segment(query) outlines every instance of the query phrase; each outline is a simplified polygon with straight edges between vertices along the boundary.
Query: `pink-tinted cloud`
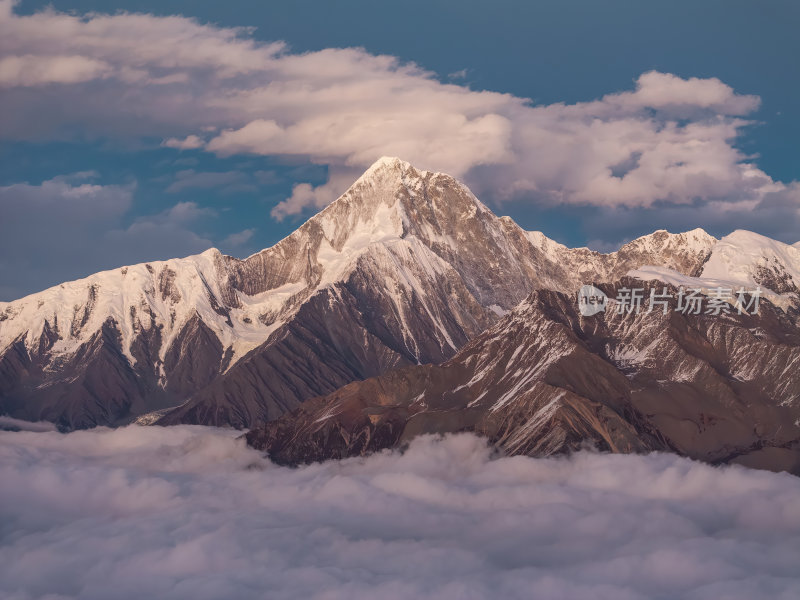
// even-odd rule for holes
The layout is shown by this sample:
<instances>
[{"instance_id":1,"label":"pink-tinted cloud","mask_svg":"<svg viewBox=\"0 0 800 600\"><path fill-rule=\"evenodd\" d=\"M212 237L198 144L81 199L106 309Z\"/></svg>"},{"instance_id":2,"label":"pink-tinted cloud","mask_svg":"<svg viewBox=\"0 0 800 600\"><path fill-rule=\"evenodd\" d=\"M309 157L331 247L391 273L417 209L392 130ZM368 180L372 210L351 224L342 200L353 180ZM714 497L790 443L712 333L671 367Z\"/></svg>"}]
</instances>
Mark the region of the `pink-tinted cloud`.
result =
<instances>
[{"instance_id":1,"label":"pink-tinted cloud","mask_svg":"<svg viewBox=\"0 0 800 600\"><path fill-rule=\"evenodd\" d=\"M204 149L222 156L242 153L301 157L330 167L331 180L322 186L301 185L272 211L276 219L320 207L338 196L358 172L382 155L397 155L423 168L444 171L465 179L480 196L606 207L645 207L715 202L750 207L787 186L773 180L735 147L737 140L760 99L740 93L716 78L683 78L667 73L642 73L629 90L610 93L594 101L571 104L534 105L526 99L439 81L432 73L393 57L374 55L358 48L328 49L300 54L290 52L283 43L258 43L247 28L224 28L185 18L132 14L75 16L48 10L25 17L17 14L8 0L2 0L0 11L0 52L13 68L1 69L7 118L0 127L0 138L46 139L68 136L78 125L85 135L128 137L162 136L164 146L180 149ZM39 93L45 85L59 85L59 96ZM52 65L66 56L75 65L53 70Z\"/></svg>"}]
</instances>

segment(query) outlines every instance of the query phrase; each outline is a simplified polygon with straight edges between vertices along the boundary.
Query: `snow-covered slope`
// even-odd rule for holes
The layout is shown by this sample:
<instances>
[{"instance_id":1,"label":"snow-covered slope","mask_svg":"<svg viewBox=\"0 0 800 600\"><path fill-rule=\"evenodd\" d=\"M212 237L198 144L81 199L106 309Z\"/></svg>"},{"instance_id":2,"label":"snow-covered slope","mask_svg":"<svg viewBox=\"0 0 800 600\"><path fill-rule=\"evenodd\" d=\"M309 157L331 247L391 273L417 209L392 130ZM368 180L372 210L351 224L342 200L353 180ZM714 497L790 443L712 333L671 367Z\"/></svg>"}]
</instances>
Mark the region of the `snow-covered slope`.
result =
<instances>
[{"instance_id":1,"label":"snow-covered slope","mask_svg":"<svg viewBox=\"0 0 800 600\"><path fill-rule=\"evenodd\" d=\"M296 380L283 383L262 401L276 411L304 399L304 395L402 363L438 361L452 355L463 343L521 300L534 283L538 270L525 237L511 231L461 184L447 175L420 171L398 159L384 158L375 163L343 196L273 247L240 261L211 250L195 257L125 267L61 285L0 306L0 360L7 365L0 378L0 408L29 417L59 419L66 427L121 420L146 406L159 409L182 402L239 363L248 353L287 339L286 326L302 318L306 324L319 318L320 299L347 312L352 333L343 331L329 341L332 350L344 355L343 364L316 384L309 382L316 367L309 363L302 374L306 387ZM100 354L119 371L120 382L102 392L120 395L113 415L95 408L94 392L78 389L97 385L85 381L86 366ZM318 341L309 339L294 362L319 360ZM365 353L365 336L375 338L374 357L354 358ZM250 391L263 397L264 382L251 384ZM273 371L258 376L279 380ZM159 400L141 402L136 399L159 396ZM144 388L130 391L131 380Z\"/></svg>"},{"instance_id":2,"label":"snow-covered slope","mask_svg":"<svg viewBox=\"0 0 800 600\"><path fill-rule=\"evenodd\" d=\"M800 248L779 242L749 231L737 230L720 240L714 247L711 255L701 272L704 278L730 279L749 285L761 285L781 294L793 292L797 294L800 283Z\"/></svg>"},{"instance_id":3,"label":"snow-covered slope","mask_svg":"<svg viewBox=\"0 0 800 600\"><path fill-rule=\"evenodd\" d=\"M495 216L466 187L447 175L422 171L398 159L381 159L338 200L295 232L306 237L303 255L313 267L306 278L313 291L299 311L267 343L230 368L219 380L191 397L188 402L162 418L159 423L194 422L244 426L282 413L304 399L331 391L355 379L361 379L400 365L443 361L451 356L468 340L511 309L534 287L544 281L561 281L565 276L562 267L532 247L519 227ZM315 345L313 356L308 353L309 344Z\"/></svg>"},{"instance_id":4,"label":"snow-covered slope","mask_svg":"<svg viewBox=\"0 0 800 600\"><path fill-rule=\"evenodd\" d=\"M632 269L647 265L654 265L668 268L685 275L696 275L710 255L718 240L699 228L688 232L675 234L660 230L636 239L624 245L616 252L605 254L582 248L571 249L553 242L538 232L529 232L528 236L534 244L545 249L561 264L565 266L573 284L562 291L568 291L586 283L614 281L624 276Z\"/></svg>"},{"instance_id":5,"label":"snow-covered slope","mask_svg":"<svg viewBox=\"0 0 800 600\"><path fill-rule=\"evenodd\" d=\"M185 258L140 264L98 273L83 279L62 284L10 303L0 303L0 339L3 345L1 352L12 342L21 340L30 351L38 348L43 331L49 330L59 337L49 349L52 355L72 354L85 343L110 319L119 325L121 350L133 365L137 359L131 354L131 346L142 331L158 329L162 339L157 358L163 362L166 352L189 321L196 315L209 327L235 359L266 340L277 324L267 325L258 319L263 314L280 312L290 298L303 290L304 285L290 283L260 294L251 296L236 290L236 306L225 306L220 299L222 295L220 271L224 271L226 259L214 248L203 253Z\"/></svg>"},{"instance_id":6,"label":"snow-covered slope","mask_svg":"<svg viewBox=\"0 0 800 600\"><path fill-rule=\"evenodd\" d=\"M735 293L740 290L750 291L760 287L763 297L787 310L800 308L800 248L777 241L749 231L737 230L721 239L712 247L710 255L697 276L693 277L662 266L646 266L629 271L631 276L644 280L659 280L677 287L696 288L707 294L720 287L730 289Z\"/></svg>"}]
</instances>

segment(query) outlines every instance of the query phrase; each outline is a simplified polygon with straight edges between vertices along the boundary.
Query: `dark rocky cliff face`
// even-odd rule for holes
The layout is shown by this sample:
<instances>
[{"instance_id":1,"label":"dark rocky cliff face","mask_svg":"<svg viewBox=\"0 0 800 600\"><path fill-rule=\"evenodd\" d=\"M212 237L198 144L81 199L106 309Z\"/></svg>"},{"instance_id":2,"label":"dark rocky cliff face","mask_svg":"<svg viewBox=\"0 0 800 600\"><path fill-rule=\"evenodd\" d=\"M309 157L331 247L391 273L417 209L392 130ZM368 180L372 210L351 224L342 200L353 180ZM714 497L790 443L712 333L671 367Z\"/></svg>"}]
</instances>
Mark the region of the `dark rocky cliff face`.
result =
<instances>
[{"instance_id":1,"label":"dark rocky cliff face","mask_svg":"<svg viewBox=\"0 0 800 600\"><path fill-rule=\"evenodd\" d=\"M165 391L159 387L152 373L137 371L120 352L119 333L114 320L109 320L77 352L55 365L48 361L49 356L47 350L31 354L19 341L6 351L0 364L0 410L17 418L52 421L65 430L92 427L98 425L114 425L126 422L132 414L139 414L160 408L169 400Z\"/></svg>"},{"instance_id":2,"label":"dark rocky cliff face","mask_svg":"<svg viewBox=\"0 0 800 600\"><path fill-rule=\"evenodd\" d=\"M398 446L419 434L470 431L486 436L506 453L542 456L574 450L588 444L611 452L670 451L713 463L735 462L755 467L800 472L800 328L783 312L766 302L758 315L686 315L673 311L622 315L611 312L582 318L573 296L551 291L536 291L509 316L467 344L455 357L441 365L409 366L363 382L355 382L331 394L305 403L297 410L247 433L248 443L267 452L277 462L291 464L357 455ZM642 285L632 280L624 280L617 285Z\"/></svg>"}]
</instances>

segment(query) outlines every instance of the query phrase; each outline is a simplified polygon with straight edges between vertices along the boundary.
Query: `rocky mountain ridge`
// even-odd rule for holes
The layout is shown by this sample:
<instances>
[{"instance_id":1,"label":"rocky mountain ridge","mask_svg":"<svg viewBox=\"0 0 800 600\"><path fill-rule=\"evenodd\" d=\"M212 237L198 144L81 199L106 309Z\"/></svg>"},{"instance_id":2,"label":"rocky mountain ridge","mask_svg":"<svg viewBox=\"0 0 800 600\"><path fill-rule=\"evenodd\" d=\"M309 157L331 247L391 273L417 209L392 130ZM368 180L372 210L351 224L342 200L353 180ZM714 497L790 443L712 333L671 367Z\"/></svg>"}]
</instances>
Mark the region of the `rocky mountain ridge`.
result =
<instances>
[{"instance_id":1,"label":"rocky mountain ridge","mask_svg":"<svg viewBox=\"0 0 800 600\"><path fill-rule=\"evenodd\" d=\"M612 452L670 451L716 464L731 462L800 474L800 326L783 311L766 299L757 314L683 314L671 299L668 311L616 312L613 302L607 311L584 318L573 296L549 290L535 291L509 315L473 340L444 364L409 367L346 386L329 395L306 402L295 411L248 432L248 443L267 452L277 463L292 464L358 455L400 446L419 434L470 431L486 437L506 453L545 456L589 446ZM626 278L612 285L600 285L611 298L616 288L642 286L647 297L652 289L662 292L662 283Z\"/></svg>"}]
</instances>

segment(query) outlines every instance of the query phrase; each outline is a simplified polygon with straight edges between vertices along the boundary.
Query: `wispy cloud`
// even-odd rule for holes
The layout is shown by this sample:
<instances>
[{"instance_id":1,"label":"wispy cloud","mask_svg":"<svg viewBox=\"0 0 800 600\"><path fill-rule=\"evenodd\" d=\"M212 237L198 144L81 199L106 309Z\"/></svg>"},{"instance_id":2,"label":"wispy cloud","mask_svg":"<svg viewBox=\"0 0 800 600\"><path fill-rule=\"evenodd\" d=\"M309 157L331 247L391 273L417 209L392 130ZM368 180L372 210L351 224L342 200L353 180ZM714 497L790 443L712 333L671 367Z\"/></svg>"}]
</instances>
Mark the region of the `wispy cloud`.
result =
<instances>
[{"instance_id":1,"label":"wispy cloud","mask_svg":"<svg viewBox=\"0 0 800 600\"><path fill-rule=\"evenodd\" d=\"M668 455L626 456L581 453L568 459L493 458L483 441L468 435L417 439L404 454L394 453L292 469L276 468L226 430L184 426L166 429L133 427L72 433L0 433L0 594L5 598L192 598L366 598L553 598L643 599L796 598L800 593L800 507L800 478L734 467L716 468Z\"/></svg>"},{"instance_id":2,"label":"wispy cloud","mask_svg":"<svg viewBox=\"0 0 800 600\"><path fill-rule=\"evenodd\" d=\"M226 246L237 248L241 247L251 240L256 231L253 227L228 235L222 243Z\"/></svg>"}]
</instances>

